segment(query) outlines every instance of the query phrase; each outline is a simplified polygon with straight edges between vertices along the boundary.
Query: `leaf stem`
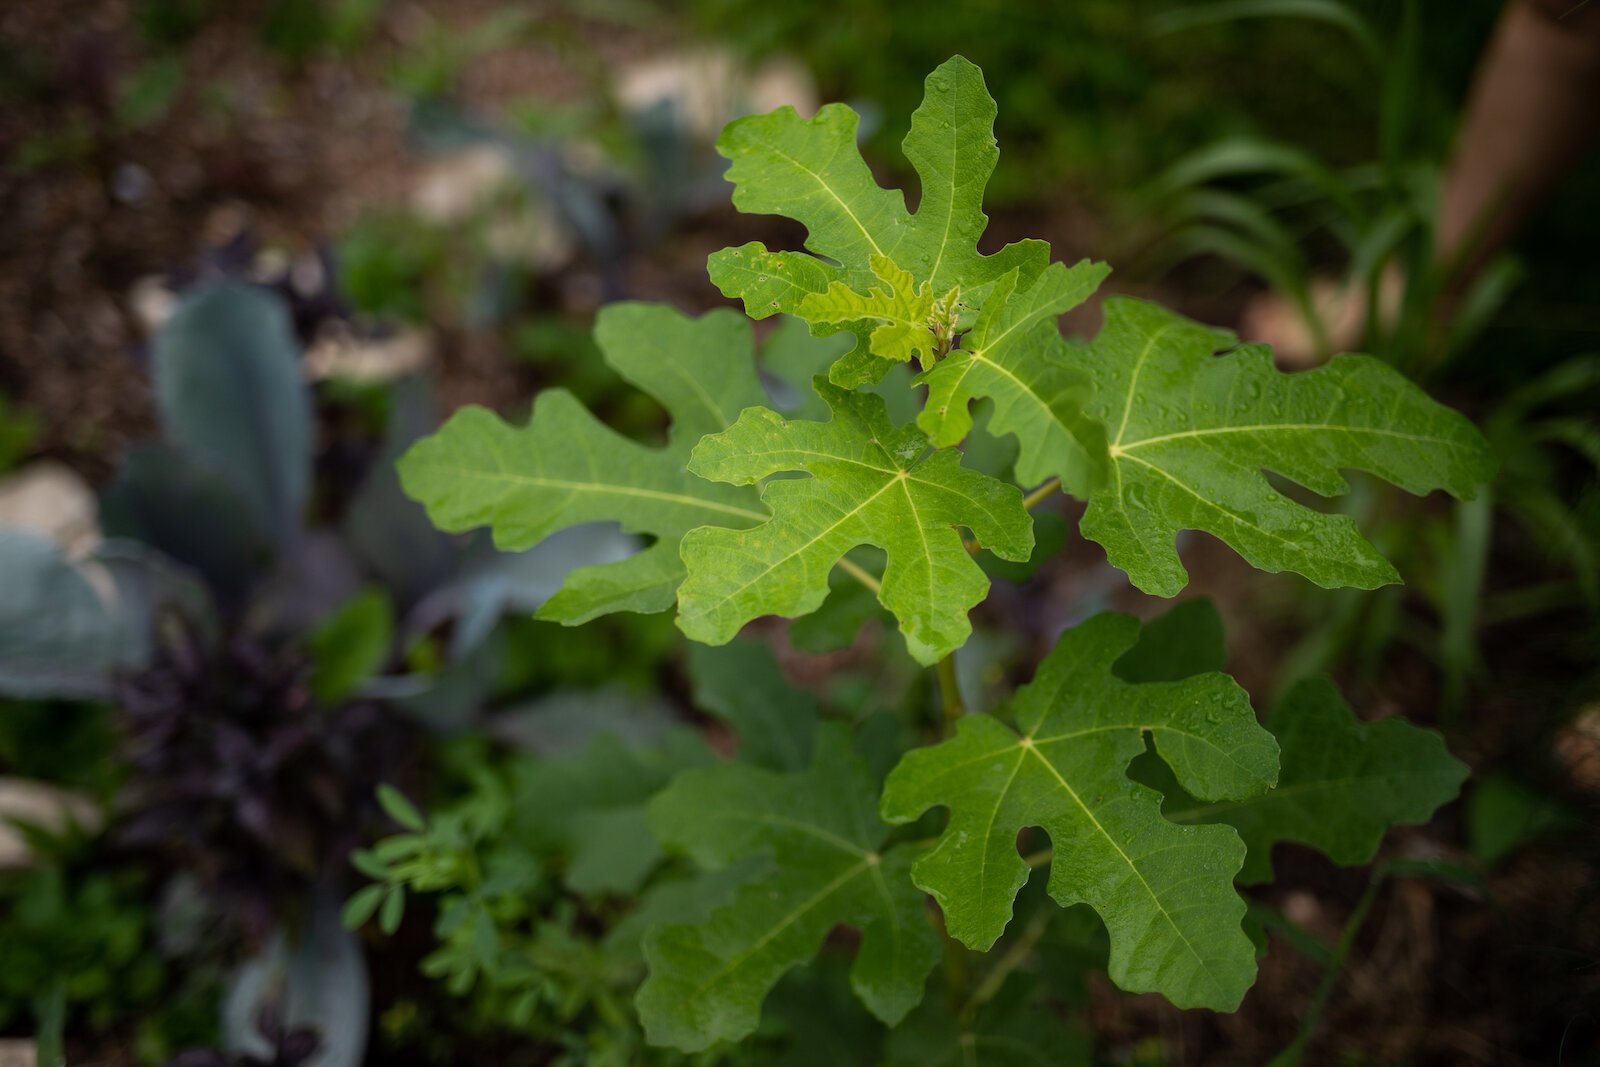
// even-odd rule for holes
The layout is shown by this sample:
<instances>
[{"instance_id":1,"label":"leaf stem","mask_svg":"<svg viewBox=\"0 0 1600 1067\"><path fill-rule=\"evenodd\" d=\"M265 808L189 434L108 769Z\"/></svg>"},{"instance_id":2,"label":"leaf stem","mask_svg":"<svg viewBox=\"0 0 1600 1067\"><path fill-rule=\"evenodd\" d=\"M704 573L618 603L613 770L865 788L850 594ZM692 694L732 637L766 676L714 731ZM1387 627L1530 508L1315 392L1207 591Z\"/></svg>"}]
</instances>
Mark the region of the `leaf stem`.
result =
<instances>
[{"instance_id":1,"label":"leaf stem","mask_svg":"<svg viewBox=\"0 0 1600 1067\"><path fill-rule=\"evenodd\" d=\"M1024 861L1030 869L1037 869L1050 863L1053 858L1053 848L1047 848L1024 856Z\"/></svg>"},{"instance_id":2,"label":"leaf stem","mask_svg":"<svg viewBox=\"0 0 1600 1067\"><path fill-rule=\"evenodd\" d=\"M862 584L875 594L881 593L881 582L869 572L845 557L841 557L836 564L842 571Z\"/></svg>"},{"instance_id":3,"label":"leaf stem","mask_svg":"<svg viewBox=\"0 0 1600 1067\"><path fill-rule=\"evenodd\" d=\"M1025 509L1030 510L1053 493L1061 488L1061 482L1058 476L1047 481L1042 485L1024 497L1023 504Z\"/></svg>"},{"instance_id":4,"label":"leaf stem","mask_svg":"<svg viewBox=\"0 0 1600 1067\"><path fill-rule=\"evenodd\" d=\"M1300 1027L1293 1041L1271 1060L1268 1067L1298 1067L1316 1032L1343 968L1383 888L1390 880L1404 876L1457 878L1477 883L1477 877L1470 872L1461 873L1461 868L1428 861L1392 860L1378 867L1371 875L1366 889L1354 908L1325 964L1323 975L1303 1015Z\"/></svg>"},{"instance_id":5,"label":"leaf stem","mask_svg":"<svg viewBox=\"0 0 1600 1067\"><path fill-rule=\"evenodd\" d=\"M1270 1061L1269 1067L1294 1067L1300 1063L1307 1047L1317 1030L1326 1007L1345 963L1386 879L1386 872L1380 869L1372 878L1346 924L1339 941L1335 947L1312 998L1302 1017L1302 1023L1293 1041Z\"/></svg>"},{"instance_id":6,"label":"leaf stem","mask_svg":"<svg viewBox=\"0 0 1600 1067\"><path fill-rule=\"evenodd\" d=\"M947 733L954 728L954 722L966 713L960 692L955 667L953 652L936 663L935 672L940 694L945 729Z\"/></svg>"},{"instance_id":7,"label":"leaf stem","mask_svg":"<svg viewBox=\"0 0 1600 1067\"><path fill-rule=\"evenodd\" d=\"M970 1000L971 973L969 955L965 946L951 937L942 917L936 920L944 947L941 963L941 968L945 981L949 1010L954 1013Z\"/></svg>"},{"instance_id":8,"label":"leaf stem","mask_svg":"<svg viewBox=\"0 0 1600 1067\"><path fill-rule=\"evenodd\" d=\"M1046 907L1041 909L1020 936L985 975L983 980L973 992L961 1010L962 1019L970 1022L977 1009L998 994L1009 975L1028 959L1047 928L1053 913L1052 908Z\"/></svg>"}]
</instances>

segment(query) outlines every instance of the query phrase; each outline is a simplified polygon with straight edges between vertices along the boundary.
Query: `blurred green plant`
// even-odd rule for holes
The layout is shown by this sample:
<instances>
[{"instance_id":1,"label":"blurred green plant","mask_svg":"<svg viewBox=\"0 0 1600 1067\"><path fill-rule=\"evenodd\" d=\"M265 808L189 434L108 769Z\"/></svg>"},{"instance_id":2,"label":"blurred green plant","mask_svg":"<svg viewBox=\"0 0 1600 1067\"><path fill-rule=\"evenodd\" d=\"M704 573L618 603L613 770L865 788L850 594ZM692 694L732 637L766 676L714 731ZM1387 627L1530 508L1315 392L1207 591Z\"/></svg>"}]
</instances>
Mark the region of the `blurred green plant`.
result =
<instances>
[{"instance_id":1,"label":"blurred green plant","mask_svg":"<svg viewBox=\"0 0 1600 1067\"><path fill-rule=\"evenodd\" d=\"M1004 4L941 0L921 6L917 19L903 18L892 4L833 1L793 8L744 0L695 0L686 7L701 30L754 57L797 55L815 75L826 96L865 103L867 136L878 157L895 167L893 145L903 131L890 119L914 108L919 76L943 59L955 40L985 69L1029 71L995 87L1007 163L990 187L991 202L1007 206L1060 200L1040 193L1070 185L1075 197L1126 208L1100 240L1113 250L1134 248L1149 231L1142 205L1123 202L1122 191L1144 185L1180 151L1224 136L1258 131L1272 137L1313 131L1321 149L1347 159L1361 144L1367 71L1338 50L1340 19L1297 24L1274 20L1195 20L1178 31L1161 35L1162 20L1182 18L1189 8L1166 0L1085 0L1067 5L1041 0ZM1473 36L1452 29L1438 40L1436 60L1474 48ZM1454 21L1469 28L1492 16L1497 0L1472 0ZM1323 106L1323 88L1345 103L1335 111Z\"/></svg>"},{"instance_id":2,"label":"blurred green plant","mask_svg":"<svg viewBox=\"0 0 1600 1067\"><path fill-rule=\"evenodd\" d=\"M499 669L510 656L500 617L537 606L574 566L624 554L630 540L588 529L529 553L498 553L481 538L450 539L431 528L420 508L401 495L389 460L433 422L427 383L405 379L374 396L331 387L330 396L356 414L330 420L329 461L316 465L315 403L285 300L262 288L231 283L201 288L187 297L153 343L151 377L166 440L136 446L100 503L105 540L86 563L69 560L55 546L18 532L0 532L0 573L9 596L0 605L0 693L30 699L0 729L0 760L120 795L110 840L193 880L225 920L199 955L215 961L261 952L234 980L237 997L269 995L242 976L283 971L291 985L288 1022L321 1028L332 1061L360 1053L366 1021L364 1000L308 993L333 965L320 951L348 939L334 926L316 952L290 936L316 915L329 878L379 815L370 791L411 749L420 727L460 728L492 700L525 696L517 675ZM115 707L108 717L82 717L83 739L54 720L48 746L34 752L42 715L59 714L59 698L102 698ZM339 959L350 982L365 982L361 953L351 946ZM85 764L66 768L43 755L67 756L69 740ZM115 593L103 597L88 575L92 566ZM65 893L80 892L68 874Z\"/></svg>"},{"instance_id":3,"label":"blurred green plant","mask_svg":"<svg viewBox=\"0 0 1600 1067\"><path fill-rule=\"evenodd\" d=\"M458 298L462 286L450 277L450 239L446 231L407 213L368 216L358 221L337 242L334 253L341 290L358 312L402 323L429 322L431 303L438 298L440 284L446 297Z\"/></svg>"},{"instance_id":4,"label":"blurred green plant","mask_svg":"<svg viewBox=\"0 0 1600 1067\"><path fill-rule=\"evenodd\" d=\"M186 59L179 44L151 38L141 57L126 65L111 63L108 53L91 50L81 53L80 58L57 69L7 49L0 50L0 58L11 70L0 82L0 97L30 119L23 128L30 130L6 155L4 166L22 174L55 168L102 166L113 156L117 139L146 130L165 119L187 84Z\"/></svg>"},{"instance_id":5,"label":"blurred green plant","mask_svg":"<svg viewBox=\"0 0 1600 1067\"><path fill-rule=\"evenodd\" d=\"M514 45L541 25L533 13L508 5L465 29L441 23L428 26L424 34L394 61L390 76L391 85L405 95L422 100L452 96L463 71L474 61L489 51Z\"/></svg>"},{"instance_id":6,"label":"blurred green plant","mask_svg":"<svg viewBox=\"0 0 1600 1067\"><path fill-rule=\"evenodd\" d=\"M1473 857L1486 868L1500 864L1534 841L1563 831L1570 832L1580 829L1583 821L1558 798L1541 791L1505 771L1482 777L1471 792L1466 807L1468 838Z\"/></svg>"},{"instance_id":7,"label":"blurred green plant","mask_svg":"<svg viewBox=\"0 0 1600 1067\"><path fill-rule=\"evenodd\" d=\"M1376 866L1369 875L1366 887L1347 918L1336 943L1328 947L1269 908L1259 908L1255 913L1264 926L1283 936L1286 941L1322 965L1322 975L1293 1040L1269 1062L1268 1067L1296 1067L1307 1060L1307 1050L1316 1036L1325 1010L1343 969L1385 886L1398 878L1420 878L1461 885L1481 894L1487 888L1480 874L1471 868L1436 860L1390 860Z\"/></svg>"},{"instance_id":8,"label":"blurred green plant","mask_svg":"<svg viewBox=\"0 0 1600 1067\"><path fill-rule=\"evenodd\" d=\"M4 395L0 393L0 474L10 470L29 454L39 434L41 427L38 418L33 414L15 407Z\"/></svg>"},{"instance_id":9,"label":"blurred green plant","mask_svg":"<svg viewBox=\"0 0 1600 1067\"><path fill-rule=\"evenodd\" d=\"M1497 484L1496 504L1526 529L1540 552L1563 576L1541 584L1518 589L1498 590L1484 605L1484 612L1495 622L1509 621L1545 607L1579 604L1600 612L1600 421L1594 414L1600 407L1600 356L1588 355L1564 361L1508 393L1485 420L1485 430L1502 458L1504 473Z\"/></svg>"},{"instance_id":10,"label":"blurred green plant","mask_svg":"<svg viewBox=\"0 0 1600 1067\"><path fill-rule=\"evenodd\" d=\"M366 43L389 0L329 0L325 4L314 0L270 0L251 14L261 42L274 53L291 62L302 62L323 51L346 57ZM177 52L209 25L231 17L230 6L220 0L139 0L134 9L134 19L143 37L152 47Z\"/></svg>"},{"instance_id":11,"label":"blurred green plant","mask_svg":"<svg viewBox=\"0 0 1600 1067\"><path fill-rule=\"evenodd\" d=\"M461 798L426 816L391 787L378 791L384 809L403 831L353 855L354 866L375 882L352 895L344 908L345 925L355 929L374 919L386 935L398 931L410 897L420 897L433 910L436 947L420 963L421 972L469 1002L474 1027L520 1032L559 1050L553 1062L621 1065L637 1062L643 1043L629 1000L642 974L637 922L624 917L634 907L652 909L656 883L674 884L660 851L644 828L644 804L678 769L705 763L711 756L694 733L675 728L656 742L631 744L591 723L588 740L558 754L516 757L505 763L468 762L469 785Z\"/></svg>"},{"instance_id":12,"label":"blurred green plant","mask_svg":"<svg viewBox=\"0 0 1600 1067\"><path fill-rule=\"evenodd\" d=\"M49 1058L50 1049L61 1049L64 1033L106 1033L116 1028L134 1027L138 1063L160 1065L182 1046L211 1039L217 1022L215 977L174 967L159 945L158 917L147 877L134 866L109 864L95 853L92 838L76 827L56 836L22 824L33 858L24 869L0 872L0 1004L0 1030L32 1023L37 1029L41 1062L60 1062Z\"/></svg>"},{"instance_id":13,"label":"blurred green plant","mask_svg":"<svg viewBox=\"0 0 1600 1067\"><path fill-rule=\"evenodd\" d=\"M225 0L140 0L135 7L135 21L145 38L156 45L178 45L187 41L202 29L208 21L226 8Z\"/></svg>"},{"instance_id":14,"label":"blurred green plant","mask_svg":"<svg viewBox=\"0 0 1600 1067\"><path fill-rule=\"evenodd\" d=\"M261 39L268 48L294 62L302 62L321 52L348 57L367 42L388 0L272 0L260 22Z\"/></svg>"},{"instance_id":15,"label":"blurred green plant","mask_svg":"<svg viewBox=\"0 0 1600 1067\"><path fill-rule=\"evenodd\" d=\"M1312 342L1315 363L1330 358L1331 309L1319 305L1315 285L1333 258L1344 272L1340 284L1360 313L1357 350L1380 356L1415 380L1425 381L1477 338L1520 278L1520 268L1506 255L1466 279L1471 246L1442 261L1437 254L1438 194L1448 142L1436 132L1449 121L1440 115L1439 93L1424 91L1423 14L1417 2L1406 0L1399 26L1387 40L1353 5L1337 1L1265 0L1198 5L1174 11L1153 25L1172 35L1209 24L1270 17L1321 22L1343 30L1353 65L1367 73L1363 89L1375 102L1375 160L1341 168L1301 141L1233 136L1200 147L1166 169L1146 192L1172 230L1158 253L1169 263L1200 255L1215 256L1262 280L1291 303Z\"/></svg>"},{"instance_id":16,"label":"blurred green plant","mask_svg":"<svg viewBox=\"0 0 1600 1067\"><path fill-rule=\"evenodd\" d=\"M102 703L61 700L21 700L0 698L0 774L43 781L86 793L98 801L110 803L124 772L115 757L117 743L113 710Z\"/></svg>"},{"instance_id":17,"label":"blurred green plant","mask_svg":"<svg viewBox=\"0 0 1600 1067\"><path fill-rule=\"evenodd\" d=\"M133 75L120 84L115 108L116 124L121 133L133 132L154 124L168 113L186 82L183 56L169 55L153 59L139 66Z\"/></svg>"}]
</instances>

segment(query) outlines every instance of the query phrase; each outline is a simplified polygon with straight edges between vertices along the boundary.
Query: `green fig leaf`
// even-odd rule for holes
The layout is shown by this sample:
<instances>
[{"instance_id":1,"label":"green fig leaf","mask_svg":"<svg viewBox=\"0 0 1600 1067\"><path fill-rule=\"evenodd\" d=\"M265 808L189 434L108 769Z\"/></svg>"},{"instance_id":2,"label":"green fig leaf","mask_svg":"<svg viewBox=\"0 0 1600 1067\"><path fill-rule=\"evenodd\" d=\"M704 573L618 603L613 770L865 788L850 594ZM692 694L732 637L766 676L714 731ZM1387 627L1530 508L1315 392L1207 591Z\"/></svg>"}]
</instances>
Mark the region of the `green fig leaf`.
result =
<instances>
[{"instance_id":1,"label":"green fig leaf","mask_svg":"<svg viewBox=\"0 0 1600 1067\"><path fill-rule=\"evenodd\" d=\"M957 55L928 76L923 104L915 111L902 149L920 177L921 199L915 215L907 212L903 194L878 187L855 142L860 118L846 105L827 104L812 119L802 119L792 106L731 122L717 142L717 151L732 162L726 177L735 184L734 203L743 212L786 215L808 227L807 253L770 251L757 242L713 254L708 273L724 295L741 299L750 317L759 319L781 312L807 319L818 335L846 332L856 335L858 344L835 364L829 376L836 385L852 387L874 381L928 343L928 333L943 331L947 342L957 320L957 305L976 310L989 288L1014 269L1025 287L1045 268L1048 246L1035 240L1012 243L991 256L978 253L977 244L987 224L981 197L999 157L992 130L996 111L977 66ZM894 321L881 314L892 303L898 314L919 308L936 322ZM860 314L854 318L846 293L853 290Z\"/></svg>"},{"instance_id":2,"label":"green fig leaf","mask_svg":"<svg viewBox=\"0 0 1600 1067\"><path fill-rule=\"evenodd\" d=\"M1277 778L1277 744L1257 723L1246 693L1224 674L1208 673L1179 681L1130 684L1113 675L1113 665L1138 641L1139 623L1129 616L1102 614L1065 633L1034 679L1012 699L1016 728L987 713L964 716L953 739L908 753L886 780L880 811L889 823L908 823L936 805L950 809L950 822L935 846L913 866L913 880L940 902L950 934L970 947L986 951L1003 933L1030 868L1017 849L1017 833L1034 825L1048 833L1054 850L1047 892L1063 906L1086 902L1102 917L1110 937L1109 974L1124 990L1161 993L1178 1006L1235 1009L1256 976L1255 951L1240 927L1246 906L1232 885L1246 849L1231 827L1178 825L1162 817L1159 794L1127 778L1126 768L1145 748L1145 735L1187 790L1215 799L1251 797L1269 789Z\"/></svg>"},{"instance_id":3,"label":"green fig leaf","mask_svg":"<svg viewBox=\"0 0 1600 1067\"><path fill-rule=\"evenodd\" d=\"M1231 335L1185 319L1155 304L1117 297L1105 302L1105 326L1092 344L1073 350L1073 363L1093 384L1089 414L1105 425L1110 476L1089 494L1081 528L1143 592L1174 596L1188 581L1174 543L1179 530L1200 530L1220 538L1259 570L1297 572L1323 587L1373 588L1399 580L1394 568L1360 533L1352 518L1313 511L1276 491L1262 472L1269 470L1326 497L1349 491L1341 469L1365 470L1417 495L1441 488L1464 500L1492 476L1496 463L1485 439L1463 416L1435 402L1391 367L1367 356L1344 355L1317 369L1290 374L1277 371L1265 346L1247 346L1217 357L1234 343Z\"/></svg>"},{"instance_id":4,"label":"green fig leaf","mask_svg":"<svg viewBox=\"0 0 1600 1067\"><path fill-rule=\"evenodd\" d=\"M678 545L687 530L706 525L742 527L768 518L753 489L705 481L685 469L689 453L701 436L727 428L744 408L767 401L755 372L750 324L734 312L720 309L695 320L663 306L621 302L601 310L595 333L604 359L625 378L662 402L674 421L667 446L653 449L618 434L595 418L571 393L557 388L540 393L528 424L515 428L480 406L460 409L439 431L415 444L397 465L405 492L425 505L435 525L452 533L489 525L498 548L527 549L559 530L582 523L617 522L628 532L651 535L655 543L627 559L578 569L540 609L539 616L572 626L613 611L655 612L670 608L684 572Z\"/></svg>"},{"instance_id":5,"label":"green fig leaf","mask_svg":"<svg viewBox=\"0 0 1600 1067\"><path fill-rule=\"evenodd\" d=\"M958 527L969 528L984 546L1006 560L1026 561L1033 545L1032 524L1016 488L962 467L958 451L928 449L927 437L913 425L896 428L888 421L883 401L872 394L843 391L819 376L813 384L835 413L828 422L788 420L766 408L747 409L730 429L703 439L690 457L690 471L715 481L746 485L779 473L803 471L811 477L769 480L760 499L773 518L749 529L701 528L684 535L681 552L689 574L679 590L679 627L692 639L710 644L726 643L750 620L762 615L803 616L819 608L829 592L828 574L849 550L865 543L882 548L888 557L877 598L896 616L911 654L923 664L933 663L964 643L971 630L966 612L985 597L990 583L963 543Z\"/></svg>"},{"instance_id":6,"label":"green fig leaf","mask_svg":"<svg viewBox=\"0 0 1600 1067\"><path fill-rule=\"evenodd\" d=\"M636 1001L649 1041L691 1051L742 1038L756 1030L766 996L785 973L811 959L836 925L847 924L862 933L851 975L852 988L872 1013L890 1026L900 1021L922 998L924 982L941 955L940 938L929 920L925 896L912 885L909 875L913 849L885 846L889 829L876 818L876 786L864 762L850 751L848 735L831 727L818 733L812 766L804 772L785 774L734 762L683 774L650 805L650 827L669 850L686 852L705 868L721 869L762 853L772 858L761 875L741 887L702 923L655 927L644 940L649 973Z\"/></svg>"}]
</instances>

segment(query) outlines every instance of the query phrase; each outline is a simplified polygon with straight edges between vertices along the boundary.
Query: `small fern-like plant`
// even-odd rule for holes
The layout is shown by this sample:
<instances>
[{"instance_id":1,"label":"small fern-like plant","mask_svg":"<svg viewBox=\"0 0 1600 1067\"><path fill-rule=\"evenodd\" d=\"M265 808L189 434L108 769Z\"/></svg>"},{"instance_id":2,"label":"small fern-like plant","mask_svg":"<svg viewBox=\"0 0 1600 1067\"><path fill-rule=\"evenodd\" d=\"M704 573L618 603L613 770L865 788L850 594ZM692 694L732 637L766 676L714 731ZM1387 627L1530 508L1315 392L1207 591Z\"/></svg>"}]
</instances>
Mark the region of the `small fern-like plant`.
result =
<instances>
[{"instance_id":1,"label":"small fern-like plant","mask_svg":"<svg viewBox=\"0 0 1600 1067\"><path fill-rule=\"evenodd\" d=\"M1262 571L1293 571L1323 587L1375 588L1400 578L1349 518L1308 507L1280 485L1338 496L1353 468L1418 494L1439 490L1468 499L1495 468L1479 431L1380 361L1348 354L1306 373L1279 373L1268 351L1144 301L1112 296L1093 341L1066 340L1057 317L1090 297L1109 271L1103 263L1052 263L1047 244L1026 240L983 255L983 190L997 162L993 104L978 68L957 56L931 74L903 147L922 184L917 211L876 183L856 147L857 115L835 103L806 120L790 107L731 123L718 142L741 211L785 215L807 227L805 250L732 247L710 257L710 280L754 319L786 314L808 325L813 344L786 326L763 354L768 377L786 380L779 405L761 384L749 322L730 309L691 318L665 307L625 303L604 308L595 331L604 360L671 414L668 443L656 448L617 435L564 390L545 391L522 427L468 407L400 461L402 483L445 531L489 526L502 549L525 549L565 526L609 521L650 539L636 556L575 571L539 614L572 626L613 611L672 611L688 639L721 646L759 616L827 616L834 628L856 624L842 583L859 582L893 618L909 655L934 670L944 699L943 739L901 752L885 778L844 724L744 707L735 686L722 709L743 734L740 757L682 770L647 805L648 826L659 845L707 869L740 871L692 920L657 924L643 940L648 972L635 1003L649 1041L691 1052L752 1035L770 991L842 925L858 931L848 982L917 1063L961 1047L981 1057L995 1025L985 1005L1051 920L1015 920L1030 872L1048 866L1046 893L1059 905L1093 908L1108 933L1107 972L1123 990L1160 993L1179 1007L1234 1011L1255 980L1257 955L1238 886L1270 880L1273 843L1298 841L1346 865L1370 861L1389 825L1426 821L1466 776L1436 735L1395 720L1362 725L1326 680L1302 682L1262 721L1224 667L1220 622L1202 601L1150 623L1103 613L1065 632L1029 682L995 710L964 710L952 666L995 567L1036 557L1033 509L1060 490L1085 502L1080 531L1143 593L1172 598L1188 583L1175 543L1182 530L1206 531ZM1009 941L981 983L962 965L942 969L950 1011L919 1010L942 955L994 949ZM982 403L989 435L1015 437L1015 458L998 465L964 444ZM1013 1046L1038 1031L1036 1019L1004 1028Z\"/></svg>"}]
</instances>

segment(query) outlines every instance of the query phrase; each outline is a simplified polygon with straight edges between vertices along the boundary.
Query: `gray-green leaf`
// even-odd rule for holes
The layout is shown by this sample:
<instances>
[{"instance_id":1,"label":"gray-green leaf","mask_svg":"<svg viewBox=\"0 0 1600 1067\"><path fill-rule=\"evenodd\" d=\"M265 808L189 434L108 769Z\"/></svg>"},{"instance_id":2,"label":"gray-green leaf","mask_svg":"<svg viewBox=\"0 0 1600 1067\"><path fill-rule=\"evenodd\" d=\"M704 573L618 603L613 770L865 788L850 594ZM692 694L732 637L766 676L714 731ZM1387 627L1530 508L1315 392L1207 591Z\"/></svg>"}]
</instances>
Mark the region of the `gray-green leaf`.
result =
<instances>
[{"instance_id":1,"label":"gray-green leaf","mask_svg":"<svg viewBox=\"0 0 1600 1067\"><path fill-rule=\"evenodd\" d=\"M6 591L0 599L0 694L22 697L103 696L109 692L110 675L131 645L123 621L108 607L82 572L72 565L52 543L19 529L0 528L0 586Z\"/></svg>"},{"instance_id":2,"label":"gray-green leaf","mask_svg":"<svg viewBox=\"0 0 1600 1067\"><path fill-rule=\"evenodd\" d=\"M301 371L298 345L284 301L260 288L231 284L205 289L187 299L155 338L151 359L156 397L168 441L224 477L247 505L259 531L281 545L299 528L310 488L313 442L311 399Z\"/></svg>"}]
</instances>

